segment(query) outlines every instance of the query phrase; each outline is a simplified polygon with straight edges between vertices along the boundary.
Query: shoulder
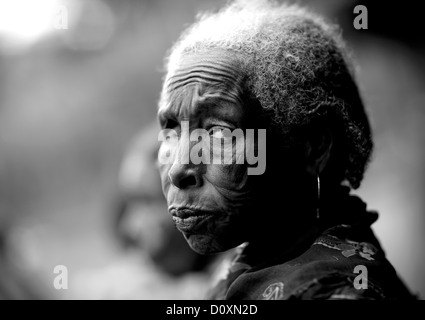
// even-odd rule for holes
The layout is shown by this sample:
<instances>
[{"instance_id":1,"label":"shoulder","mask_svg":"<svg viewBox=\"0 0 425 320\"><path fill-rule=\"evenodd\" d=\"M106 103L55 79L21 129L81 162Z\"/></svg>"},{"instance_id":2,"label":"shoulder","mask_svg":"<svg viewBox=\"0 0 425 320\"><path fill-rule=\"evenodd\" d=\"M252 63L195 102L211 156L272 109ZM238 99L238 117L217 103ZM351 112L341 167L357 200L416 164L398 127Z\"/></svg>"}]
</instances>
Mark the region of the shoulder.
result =
<instances>
[{"instance_id":1,"label":"shoulder","mask_svg":"<svg viewBox=\"0 0 425 320\"><path fill-rule=\"evenodd\" d=\"M372 233L363 231L363 239L357 239L356 232L349 226L341 225L332 228L323 233L311 246L307 251L293 260L247 271L237 279L228 292L232 296L237 299L259 299L263 300L296 299L395 299L409 296L408 292L398 278L394 269L385 257L384 253Z\"/></svg>"}]
</instances>

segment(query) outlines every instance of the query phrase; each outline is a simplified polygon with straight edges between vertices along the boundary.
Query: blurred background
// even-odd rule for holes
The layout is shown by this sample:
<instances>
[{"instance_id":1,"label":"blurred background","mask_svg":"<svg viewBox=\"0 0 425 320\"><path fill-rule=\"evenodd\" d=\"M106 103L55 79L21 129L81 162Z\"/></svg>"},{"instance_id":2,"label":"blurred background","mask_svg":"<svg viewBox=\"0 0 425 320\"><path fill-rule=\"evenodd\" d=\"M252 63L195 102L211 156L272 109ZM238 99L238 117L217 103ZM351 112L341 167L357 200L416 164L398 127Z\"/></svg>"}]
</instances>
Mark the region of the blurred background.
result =
<instances>
[{"instance_id":1,"label":"blurred background","mask_svg":"<svg viewBox=\"0 0 425 320\"><path fill-rule=\"evenodd\" d=\"M167 216L154 163L156 148L156 106L161 86L163 57L173 42L199 11L219 8L225 1L171 0L0 0L0 298L105 299L199 299L226 261L226 256L200 257L189 250ZM384 2L322 0L318 1L301 1L339 24L358 64L358 79L369 113L375 137L375 153L362 187L357 192L381 216L374 228L390 260L413 292L425 298L425 222L425 125L425 45L419 7L409 0L396 7ZM368 30L356 30L353 26L354 6L364 4L368 10ZM67 266L69 279L67 290L55 290L53 269L57 265Z\"/></svg>"}]
</instances>

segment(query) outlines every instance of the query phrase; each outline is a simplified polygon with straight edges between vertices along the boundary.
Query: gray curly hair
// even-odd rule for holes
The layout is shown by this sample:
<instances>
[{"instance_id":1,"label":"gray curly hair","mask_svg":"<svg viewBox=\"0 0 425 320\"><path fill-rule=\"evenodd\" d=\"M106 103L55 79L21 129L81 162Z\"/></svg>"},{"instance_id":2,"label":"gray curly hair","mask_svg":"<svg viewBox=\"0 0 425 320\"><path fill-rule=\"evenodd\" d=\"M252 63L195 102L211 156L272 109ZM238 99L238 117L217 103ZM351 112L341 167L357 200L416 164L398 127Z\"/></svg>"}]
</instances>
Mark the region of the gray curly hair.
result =
<instances>
[{"instance_id":1,"label":"gray curly hair","mask_svg":"<svg viewBox=\"0 0 425 320\"><path fill-rule=\"evenodd\" d=\"M207 52L212 49L224 49L239 58L247 79L246 87L250 95L256 98L271 121L271 126L288 139L288 143L299 142L305 132L312 130L313 126L324 125L332 131L334 142L333 164L337 178L341 183L344 179L354 188L358 188L369 160L373 145L369 123L353 74L353 69L338 27L327 22L322 18L302 7L263 0L243 1L231 3L216 13L206 13L198 15L195 23L186 30L172 48L166 62L167 78L172 75L181 58L186 54ZM161 103L165 94L163 89Z\"/></svg>"}]
</instances>

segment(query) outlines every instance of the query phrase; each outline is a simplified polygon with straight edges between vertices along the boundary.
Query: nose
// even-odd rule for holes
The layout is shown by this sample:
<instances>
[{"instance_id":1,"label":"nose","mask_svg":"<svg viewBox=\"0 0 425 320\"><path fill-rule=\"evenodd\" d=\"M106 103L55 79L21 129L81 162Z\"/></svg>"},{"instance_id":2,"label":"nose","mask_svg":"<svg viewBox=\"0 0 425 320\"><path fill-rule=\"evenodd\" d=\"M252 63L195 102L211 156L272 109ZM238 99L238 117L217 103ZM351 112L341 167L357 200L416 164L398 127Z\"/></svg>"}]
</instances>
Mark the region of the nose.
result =
<instances>
[{"instance_id":1,"label":"nose","mask_svg":"<svg viewBox=\"0 0 425 320\"><path fill-rule=\"evenodd\" d=\"M186 189L201 186L201 177L200 177L196 167L192 167L188 165L177 164L173 164L168 173L169 178L171 183L175 186L180 189Z\"/></svg>"}]
</instances>

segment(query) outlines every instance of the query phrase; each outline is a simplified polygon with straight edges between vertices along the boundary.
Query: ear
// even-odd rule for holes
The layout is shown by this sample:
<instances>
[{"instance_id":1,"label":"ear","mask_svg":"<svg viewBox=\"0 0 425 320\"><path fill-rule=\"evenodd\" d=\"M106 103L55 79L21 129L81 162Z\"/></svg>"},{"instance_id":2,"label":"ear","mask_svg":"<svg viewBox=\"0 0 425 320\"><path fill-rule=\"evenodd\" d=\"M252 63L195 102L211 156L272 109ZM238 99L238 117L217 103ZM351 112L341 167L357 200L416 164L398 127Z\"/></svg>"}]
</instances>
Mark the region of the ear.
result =
<instances>
[{"instance_id":1,"label":"ear","mask_svg":"<svg viewBox=\"0 0 425 320\"><path fill-rule=\"evenodd\" d=\"M328 129L322 129L308 136L305 151L306 162L306 166L307 172L314 176L318 174L322 173L330 159L331 151L333 144L333 139L331 131Z\"/></svg>"}]
</instances>

